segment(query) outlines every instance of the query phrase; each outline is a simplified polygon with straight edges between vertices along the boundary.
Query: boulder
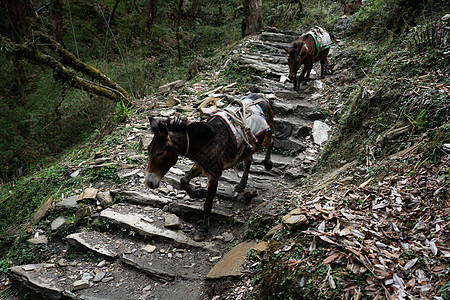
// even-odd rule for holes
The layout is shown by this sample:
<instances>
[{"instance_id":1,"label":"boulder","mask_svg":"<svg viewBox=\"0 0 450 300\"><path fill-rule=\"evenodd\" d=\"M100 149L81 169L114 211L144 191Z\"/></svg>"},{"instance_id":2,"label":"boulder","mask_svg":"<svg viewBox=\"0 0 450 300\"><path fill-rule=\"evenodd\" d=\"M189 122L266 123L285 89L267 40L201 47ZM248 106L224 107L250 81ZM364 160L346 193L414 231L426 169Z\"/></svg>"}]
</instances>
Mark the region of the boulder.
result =
<instances>
[{"instance_id":1,"label":"boulder","mask_svg":"<svg viewBox=\"0 0 450 300\"><path fill-rule=\"evenodd\" d=\"M320 146L329 139L328 132L331 128L326 123L319 121L315 120L313 125L312 132L312 134L314 142Z\"/></svg>"}]
</instances>

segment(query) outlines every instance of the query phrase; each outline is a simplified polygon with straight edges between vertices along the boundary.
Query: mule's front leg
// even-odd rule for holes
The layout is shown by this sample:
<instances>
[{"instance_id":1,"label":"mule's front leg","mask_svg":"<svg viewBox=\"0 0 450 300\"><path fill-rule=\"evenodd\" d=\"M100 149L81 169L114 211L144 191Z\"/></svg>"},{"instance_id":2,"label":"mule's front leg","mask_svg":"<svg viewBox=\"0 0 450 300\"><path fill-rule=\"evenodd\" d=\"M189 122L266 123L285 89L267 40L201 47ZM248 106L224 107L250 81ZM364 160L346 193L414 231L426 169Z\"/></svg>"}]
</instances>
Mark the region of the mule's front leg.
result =
<instances>
[{"instance_id":1,"label":"mule's front leg","mask_svg":"<svg viewBox=\"0 0 450 300\"><path fill-rule=\"evenodd\" d=\"M296 75L293 80L294 88L295 91L298 91L298 80Z\"/></svg>"},{"instance_id":2,"label":"mule's front leg","mask_svg":"<svg viewBox=\"0 0 450 300\"><path fill-rule=\"evenodd\" d=\"M201 190L199 191L193 190L189 184L192 179L202 174L202 170L201 166L197 163L194 164L194 165L188 172L185 176L181 178L180 183L181 183L181 187L186 191L191 198L199 198L204 197L204 192L202 196Z\"/></svg>"},{"instance_id":3,"label":"mule's front leg","mask_svg":"<svg viewBox=\"0 0 450 300\"><path fill-rule=\"evenodd\" d=\"M240 181L235 187L235 192L239 193L243 192L247 184L250 167L252 160L252 158L250 157L244 161L244 172Z\"/></svg>"},{"instance_id":4,"label":"mule's front leg","mask_svg":"<svg viewBox=\"0 0 450 300\"><path fill-rule=\"evenodd\" d=\"M305 77L305 74L307 70L307 66L305 65L303 65L303 68L298 80L298 85L299 87L302 83Z\"/></svg>"},{"instance_id":5,"label":"mule's front leg","mask_svg":"<svg viewBox=\"0 0 450 300\"><path fill-rule=\"evenodd\" d=\"M220 177L220 175L211 177L208 180L208 186L206 198L204 205L204 209L203 224L201 228L194 234L194 240L197 241L201 241L205 240L206 237L209 230L211 209L212 211L213 200L216 194L218 185L218 181Z\"/></svg>"}]
</instances>

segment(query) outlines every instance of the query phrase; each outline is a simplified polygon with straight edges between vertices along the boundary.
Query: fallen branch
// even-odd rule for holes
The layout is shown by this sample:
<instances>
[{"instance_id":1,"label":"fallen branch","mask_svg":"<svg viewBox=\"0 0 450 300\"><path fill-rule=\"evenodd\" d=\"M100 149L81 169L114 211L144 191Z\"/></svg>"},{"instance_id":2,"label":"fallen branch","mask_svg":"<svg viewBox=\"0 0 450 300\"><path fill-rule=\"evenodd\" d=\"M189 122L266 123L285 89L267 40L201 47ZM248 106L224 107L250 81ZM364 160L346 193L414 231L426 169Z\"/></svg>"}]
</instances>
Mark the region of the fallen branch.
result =
<instances>
[{"instance_id":1,"label":"fallen branch","mask_svg":"<svg viewBox=\"0 0 450 300\"><path fill-rule=\"evenodd\" d=\"M108 98L116 102L122 101L127 104L131 104L131 100L129 94L120 86L99 70L79 60L71 53L65 49L51 37L41 30L34 31L35 40L22 43L16 43L4 37L0 36L0 49L10 56L14 56L32 61L38 64L44 65L54 70L56 79L60 80L75 88L87 91L94 94ZM91 79L91 80L82 77L76 73L81 73ZM45 46L51 53L43 51ZM73 70L68 69L69 66Z\"/></svg>"}]
</instances>

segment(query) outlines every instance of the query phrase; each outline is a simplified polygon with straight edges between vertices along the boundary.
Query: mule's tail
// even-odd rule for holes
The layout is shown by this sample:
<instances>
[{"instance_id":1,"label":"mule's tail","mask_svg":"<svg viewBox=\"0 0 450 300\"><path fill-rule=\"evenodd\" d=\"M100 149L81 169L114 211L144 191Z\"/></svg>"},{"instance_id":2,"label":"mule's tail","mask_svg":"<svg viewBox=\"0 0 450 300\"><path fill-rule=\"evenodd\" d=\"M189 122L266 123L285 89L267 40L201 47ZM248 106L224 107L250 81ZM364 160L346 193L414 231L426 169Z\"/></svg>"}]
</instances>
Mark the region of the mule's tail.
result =
<instances>
[{"instance_id":1,"label":"mule's tail","mask_svg":"<svg viewBox=\"0 0 450 300\"><path fill-rule=\"evenodd\" d=\"M285 126L280 130L275 130L274 124L270 124L270 126L274 131L275 132L274 137L275 140L285 140L289 139L292 134L293 129L292 126ZM273 111L273 107L274 101L271 99L264 98L268 101L271 108Z\"/></svg>"},{"instance_id":2,"label":"mule's tail","mask_svg":"<svg viewBox=\"0 0 450 300\"><path fill-rule=\"evenodd\" d=\"M274 139L277 140L286 140L290 138L292 134L293 129L292 126L285 126L280 130L275 131Z\"/></svg>"}]
</instances>

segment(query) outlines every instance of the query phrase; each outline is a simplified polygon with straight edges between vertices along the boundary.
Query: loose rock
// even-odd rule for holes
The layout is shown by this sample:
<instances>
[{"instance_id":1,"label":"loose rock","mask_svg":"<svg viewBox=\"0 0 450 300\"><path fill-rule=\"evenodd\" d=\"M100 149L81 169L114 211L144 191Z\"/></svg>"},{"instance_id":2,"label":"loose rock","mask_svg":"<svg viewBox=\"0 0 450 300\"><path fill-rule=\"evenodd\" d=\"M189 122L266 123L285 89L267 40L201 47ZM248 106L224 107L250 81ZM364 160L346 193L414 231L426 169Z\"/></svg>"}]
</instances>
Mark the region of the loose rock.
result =
<instances>
[{"instance_id":1,"label":"loose rock","mask_svg":"<svg viewBox=\"0 0 450 300\"><path fill-rule=\"evenodd\" d=\"M54 220L53 221L51 224L51 231L58 231L64 229L67 225L67 218L63 217L64 216L60 216Z\"/></svg>"},{"instance_id":2,"label":"loose rock","mask_svg":"<svg viewBox=\"0 0 450 300\"><path fill-rule=\"evenodd\" d=\"M72 291L75 291L84 289L89 288L89 281L87 280L78 280L74 282L73 285Z\"/></svg>"},{"instance_id":3,"label":"loose rock","mask_svg":"<svg viewBox=\"0 0 450 300\"><path fill-rule=\"evenodd\" d=\"M179 217L173 214L169 214L165 216L165 219L164 226L169 229L180 229L181 225Z\"/></svg>"}]
</instances>

